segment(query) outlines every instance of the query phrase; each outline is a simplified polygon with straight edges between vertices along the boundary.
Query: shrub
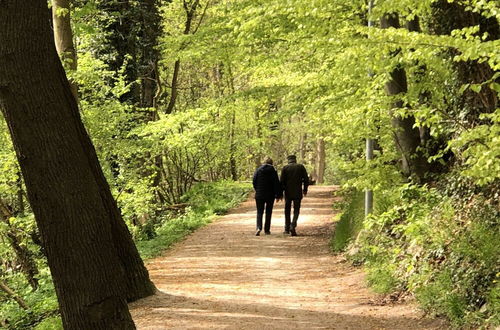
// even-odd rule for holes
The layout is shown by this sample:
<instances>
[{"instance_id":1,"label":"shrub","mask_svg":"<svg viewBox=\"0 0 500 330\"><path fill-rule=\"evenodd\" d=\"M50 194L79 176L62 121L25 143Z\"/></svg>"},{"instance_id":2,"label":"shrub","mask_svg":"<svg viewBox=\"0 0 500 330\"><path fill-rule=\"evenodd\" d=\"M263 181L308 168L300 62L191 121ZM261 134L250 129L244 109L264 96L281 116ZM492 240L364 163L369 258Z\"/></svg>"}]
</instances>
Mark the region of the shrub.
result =
<instances>
[{"instance_id":1,"label":"shrub","mask_svg":"<svg viewBox=\"0 0 500 330\"><path fill-rule=\"evenodd\" d=\"M458 198L456 194L445 195L435 188L405 184L397 190L399 198L395 198L391 192L383 198L383 207L376 207L374 213L363 221L362 228L355 241L351 240L350 251L357 252L350 258L355 262L364 262L368 274L367 279L376 291L386 293L393 291L407 291L413 293L424 309L432 313L445 316L456 326L499 325L498 281L500 270L499 260L500 250L497 240L500 236L499 211L490 200L480 193L471 194L467 199ZM350 209L360 205L360 201L353 197L346 206L344 214L351 221L359 221L360 215Z\"/></svg>"}]
</instances>

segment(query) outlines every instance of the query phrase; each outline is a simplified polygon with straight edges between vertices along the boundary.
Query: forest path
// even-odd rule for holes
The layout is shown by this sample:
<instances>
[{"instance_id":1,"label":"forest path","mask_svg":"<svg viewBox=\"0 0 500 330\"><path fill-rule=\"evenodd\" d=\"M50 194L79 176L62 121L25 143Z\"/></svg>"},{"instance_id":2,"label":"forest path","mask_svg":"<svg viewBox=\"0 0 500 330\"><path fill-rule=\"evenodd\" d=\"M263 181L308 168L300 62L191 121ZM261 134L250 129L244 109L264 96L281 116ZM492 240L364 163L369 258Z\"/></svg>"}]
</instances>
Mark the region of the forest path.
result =
<instances>
[{"instance_id":1,"label":"forest path","mask_svg":"<svg viewBox=\"0 0 500 330\"><path fill-rule=\"evenodd\" d=\"M412 304L379 305L373 303L378 297L366 287L362 270L349 265L342 256L333 255L330 251L328 245L333 226L331 220L334 213L332 208L334 187L322 186L312 186L303 203L297 229L298 238L282 235L284 221L282 201L276 205L270 235L255 237L255 201L250 199L213 223L197 231L158 258L147 264L152 279L160 291L157 295L130 304L130 310L138 329L204 329L208 328L245 329L437 329L446 327L441 321L424 319Z\"/></svg>"}]
</instances>

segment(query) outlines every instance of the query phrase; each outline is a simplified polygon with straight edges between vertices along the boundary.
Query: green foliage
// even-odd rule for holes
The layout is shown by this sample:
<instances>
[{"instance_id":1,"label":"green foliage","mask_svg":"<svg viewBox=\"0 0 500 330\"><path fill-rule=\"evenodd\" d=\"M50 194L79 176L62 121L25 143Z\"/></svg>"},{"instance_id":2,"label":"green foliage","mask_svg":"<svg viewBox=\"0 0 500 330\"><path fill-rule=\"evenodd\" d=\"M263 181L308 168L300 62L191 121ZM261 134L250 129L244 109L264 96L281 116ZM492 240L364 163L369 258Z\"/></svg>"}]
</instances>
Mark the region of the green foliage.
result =
<instances>
[{"instance_id":1,"label":"green foliage","mask_svg":"<svg viewBox=\"0 0 500 330\"><path fill-rule=\"evenodd\" d=\"M163 2L159 11L146 5L151 2L128 1L126 6L114 1L73 1L71 9L79 69L67 74L78 84L82 117L90 134L112 192L144 256L157 255L163 246L168 246L232 206L245 189L229 183L196 185L198 181L214 182L231 178L248 179L265 156L271 156L279 168L289 154L296 153L311 173L315 170L317 140L326 141L326 181L342 184L348 191L371 189L375 194L375 213L363 223L362 193L348 199L331 244L334 251L342 251L349 242L356 261L366 261L370 281L381 293L396 289L413 291L426 308L448 316L458 324L498 324L497 249L494 238L498 233L498 188L500 168L500 116L498 105L500 59L498 34L494 31L500 19L497 1L471 0L378 0L369 18L365 0L248 0L200 1L189 34L185 34L186 11L181 0ZM13 212L12 224L20 239L41 259L38 249L31 239L37 233L28 205L22 209L24 188L6 124L0 123L0 198ZM391 121L396 116L415 119L415 127L428 135L418 149L430 162L427 186L417 187L401 175L401 156L394 137L397 132ZM394 68L405 69L409 91L396 97L386 95L384 88ZM379 29L379 19L386 13L398 13L401 25L418 16L422 31L411 32L404 28ZM177 103L172 114L165 114L171 96L175 62L180 63ZM375 158L367 163L364 153L366 137L376 140ZM145 81L154 81L152 107L144 105ZM14 254L7 241L0 238L1 260L11 260ZM9 271L6 278L25 296L18 273ZM190 206L182 216L172 215L168 209L186 203ZM13 319L34 325L36 317L21 313ZM57 327L57 318L50 317L43 323L45 327ZM4 237L10 227L0 220L0 237ZM449 8L460 9L461 15L446 14ZM392 109L397 98L404 106ZM471 22L457 22L465 17Z\"/></svg>"},{"instance_id":2,"label":"green foliage","mask_svg":"<svg viewBox=\"0 0 500 330\"><path fill-rule=\"evenodd\" d=\"M451 147L458 151L462 151L462 155L466 159L465 163L468 167L462 172L466 176L475 179L478 184L483 185L490 183L500 179L500 109L496 109L495 113L482 115L481 119L487 120L487 123L477 126L461 135L456 139L450 142Z\"/></svg>"},{"instance_id":3,"label":"green foliage","mask_svg":"<svg viewBox=\"0 0 500 330\"><path fill-rule=\"evenodd\" d=\"M168 219L159 227L155 231L155 237L149 240L139 241L136 243L141 255L145 259L149 259L158 256L163 251L189 234L199 228L211 222L214 216L215 215L208 212L204 213L196 213L189 209L188 209L185 214L172 219Z\"/></svg>"},{"instance_id":4,"label":"green foliage","mask_svg":"<svg viewBox=\"0 0 500 330\"><path fill-rule=\"evenodd\" d=\"M344 198L343 205L341 206L342 210L342 214L340 215L339 219L335 224L335 230L331 239L330 244L332 251L337 252L344 251L351 241L351 240L355 239L362 226L364 217L364 194L358 191L354 191L349 194L345 193Z\"/></svg>"},{"instance_id":5,"label":"green foliage","mask_svg":"<svg viewBox=\"0 0 500 330\"><path fill-rule=\"evenodd\" d=\"M39 277L40 288L36 291L32 291L21 274L9 274L6 279L8 284L13 291L25 300L26 304L31 308L27 310L21 309L17 303L9 298L3 296L3 291L0 295L0 316L9 325L8 329L27 329L35 327L41 322L47 324L51 324L54 329L62 329L63 326L57 327L60 322L58 315L58 303L48 267L40 262L41 269L41 273ZM44 321L48 318L54 321Z\"/></svg>"},{"instance_id":6,"label":"green foliage","mask_svg":"<svg viewBox=\"0 0 500 330\"><path fill-rule=\"evenodd\" d=\"M445 315L456 325L489 323L494 326L498 324L497 279L499 271L498 260L500 249L497 243L497 238L500 233L499 221L500 215L493 205L481 195L473 195L465 202L443 195L433 188L405 185L399 191L399 200L393 200L393 205L384 211L378 210L365 221L361 233L351 249L357 252L352 258L357 261L363 260L368 270L368 281L377 291L384 292L407 290L413 293L425 309L437 314Z\"/></svg>"},{"instance_id":7,"label":"green foliage","mask_svg":"<svg viewBox=\"0 0 500 330\"><path fill-rule=\"evenodd\" d=\"M221 215L231 208L237 205L247 197L248 193L251 189L251 185L248 183L242 183L222 181L221 182L207 183L200 183L193 187L187 194L183 196L182 200L188 203L194 212L202 214L208 212L217 215Z\"/></svg>"},{"instance_id":8,"label":"green foliage","mask_svg":"<svg viewBox=\"0 0 500 330\"><path fill-rule=\"evenodd\" d=\"M388 260L380 260L380 261L372 263L367 262L367 278L368 284L372 287L375 292L382 293L386 294L394 291L400 284L400 283L396 276L394 275L396 266Z\"/></svg>"},{"instance_id":9,"label":"green foliage","mask_svg":"<svg viewBox=\"0 0 500 330\"><path fill-rule=\"evenodd\" d=\"M161 215L161 220L151 228L153 238L149 238L143 235L136 243L141 255L145 259L153 258L169 247L197 229L209 223L218 216L246 199L251 188L250 183L223 182L199 183L183 197L183 201L189 205L185 212L181 214L174 213ZM40 270L39 281L40 288L34 292L28 285L25 278L20 273L13 271L6 272L2 277L16 294L25 300L30 310L24 310L13 300L5 296L0 290L0 317L9 324L9 329L21 329L34 328L39 330L44 329L63 329L58 312L58 304L49 270L43 258L38 254L37 259ZM0 253L8 248L0 246ZM31 248L36 250L35 245Z\"/></svg>"},{"instance_id":10,"label":"green foliage","mask_svg":"<svg viewBox=\"0 0 500 330\"><path fill-rule=\"evenodd\" d=\"M182 199L190 205L182 215L174 217L167 217L155 230L155 238L148 240L137 241L137 245L142 257L146 259L152 258L161 254L161 252L190 233L203 226L209 223L218 215L222 214L239 203L246 198L250 189L250 184L226 182L218 182L214 183L201 183L193 187Z\"/></svg>"},{"instance_id":11,"label":"green foliage","mask_svg":"<svg viewBox=\"0 0 500 330\"><path fill-rule=\"evenodd\" d=\"M34 329L37 330L62 330L63 328L61 317L53 316L51 317L45 318L44 320L37 325Z\"/></svg>"}]
</instances>

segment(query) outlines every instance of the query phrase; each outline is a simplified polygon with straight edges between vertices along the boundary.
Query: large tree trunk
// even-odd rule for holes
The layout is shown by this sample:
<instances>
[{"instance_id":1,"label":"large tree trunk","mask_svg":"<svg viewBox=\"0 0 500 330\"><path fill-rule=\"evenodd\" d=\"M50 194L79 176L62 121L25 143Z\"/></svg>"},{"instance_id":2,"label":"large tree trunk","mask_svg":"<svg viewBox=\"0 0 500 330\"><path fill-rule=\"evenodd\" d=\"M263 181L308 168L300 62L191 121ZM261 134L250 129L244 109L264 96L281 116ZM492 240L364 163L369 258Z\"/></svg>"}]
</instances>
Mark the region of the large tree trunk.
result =
<instances>
[{"instance_id":1,"label":"large tree trunk","mask_svg":"<svg viewBox=\"0 0 500 330\"><path fill-rule=\"evenodd\" d=\"M415 123L415 118L411 115L404 117L392 115L392 125L394 128L394 137L396 145L402 156L402 170L405 176L409 177L413 175L418 181L423 181L427 168L427 162L425 158L421 157L417 154L417 149L420 144L420 132L418 128L414 127ZM405 69L400 66L396 66L390 74L391 79L386 84L385 88L388 96L396 96L404 94L408 91L407 79ZM391 27L400 28L399 19L398 14L385 14L381 20L381 28L385 29ZM401 108L405 106L401 99L396 99L391 106L391 111Z\"/></svg>"},{"instance_id":2,"label":"large tree trunk","mask_svg":"<svg viewBox=\"0 0 500 330\"><path fill-rule=\"evenodd\" d=\"M77 71L77 58L76 51L73 40L73 36L70 17L70 7L69 0L52 0L52 8L53 24L55 43L57 51L63 62L68 69L72 71ZM76 83L70 79L70 84L73 95L78 103L78 89Z\"/></svg>"},{"instance_id":3,"label":"large tree trunk","mask_svg":"<svg viewBox=\"0 0 500 330\"><path fill-rule=\"evenodd\" d=\"M26 185L29 200L33 209L55 285L64 326L68 329L134 329L126 303L127 298L132 299L152 293L154 289L115 203L97 160L97 156L83 125L66 76L55 49L46 2L41 0L28 2L17 0L0 3L0 20L2 24L0 31L0 104L9 128Z\"/></svg>"}]
</instances>

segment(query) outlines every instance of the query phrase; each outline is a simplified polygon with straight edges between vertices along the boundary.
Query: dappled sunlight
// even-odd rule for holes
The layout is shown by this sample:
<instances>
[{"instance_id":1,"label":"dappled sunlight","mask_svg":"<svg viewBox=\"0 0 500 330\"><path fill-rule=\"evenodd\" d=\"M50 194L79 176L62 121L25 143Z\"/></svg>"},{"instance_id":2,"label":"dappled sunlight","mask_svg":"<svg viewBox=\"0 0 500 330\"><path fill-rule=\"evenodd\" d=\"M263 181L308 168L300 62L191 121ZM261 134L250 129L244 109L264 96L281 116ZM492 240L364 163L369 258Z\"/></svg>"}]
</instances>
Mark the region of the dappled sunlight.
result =
<instances>
[{"instance_id":1,"label":"dappled sunlight","mask_svg":"<svg viewBox=\"0 0 500 330\"><path fill-rule=\"evenodd\" d=\"M349 266L342 257L331 255L328 244L333 224L331 220L334 214L332 193L333 187L311 187L310 194L304 199L297 229L299 237L292 237L283 234L283 202L276 205L270 235L254 236L255 222L255 205L252 199L245 202L239 208L194 233L162 257L152 261L148 265L151 277L160 291L157 295L131 305L132 314L139 329L189 328L240 328L261 329L270 327L274 329L331 329L335 323L345 324L345 328L359 329L374 328L408 329L410 325L421 324L421 328L435 328L427 320L420 320L420 316L412 305L376 306L370 302L374 299L373 293L366 289L362 272Z\"/></svg>"}]
</instances>

